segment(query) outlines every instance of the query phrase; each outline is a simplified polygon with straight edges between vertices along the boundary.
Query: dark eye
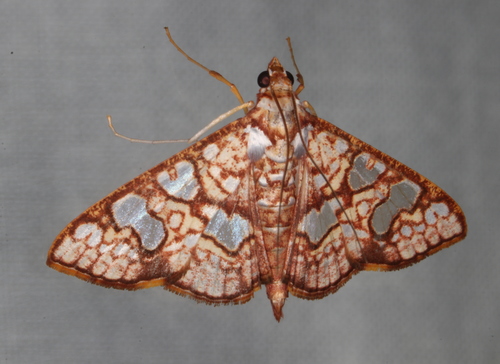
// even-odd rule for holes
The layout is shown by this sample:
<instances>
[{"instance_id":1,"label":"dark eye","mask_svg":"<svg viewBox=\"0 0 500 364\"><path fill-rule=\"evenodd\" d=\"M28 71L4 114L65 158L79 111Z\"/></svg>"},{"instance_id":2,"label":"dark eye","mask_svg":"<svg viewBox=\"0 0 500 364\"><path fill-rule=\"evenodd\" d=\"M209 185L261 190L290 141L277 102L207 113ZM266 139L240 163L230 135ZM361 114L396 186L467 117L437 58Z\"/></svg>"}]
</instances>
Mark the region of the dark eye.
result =
<instances>
[{"instance_id":1,"label":"dark eye","mask_svg":"<svg viewBox=\"0 0 500 364\"><path fill-rule=\"evenodd\" d=\"M287 76L291 82L291 85L295 84L294 83L294 78L292 74L288 71L286 71Z\"/></svg>"},{"instance_id":2,"label":"dark eye","mask_svg":"<svg viewBox=\"0 0 500 364\"><path fill-rule=\"evenodd\" d=\"M260 87L268 87L270 83L270 76L268 71L264 71L259 74L257 82Z\"/></svg>"}]
</instances>

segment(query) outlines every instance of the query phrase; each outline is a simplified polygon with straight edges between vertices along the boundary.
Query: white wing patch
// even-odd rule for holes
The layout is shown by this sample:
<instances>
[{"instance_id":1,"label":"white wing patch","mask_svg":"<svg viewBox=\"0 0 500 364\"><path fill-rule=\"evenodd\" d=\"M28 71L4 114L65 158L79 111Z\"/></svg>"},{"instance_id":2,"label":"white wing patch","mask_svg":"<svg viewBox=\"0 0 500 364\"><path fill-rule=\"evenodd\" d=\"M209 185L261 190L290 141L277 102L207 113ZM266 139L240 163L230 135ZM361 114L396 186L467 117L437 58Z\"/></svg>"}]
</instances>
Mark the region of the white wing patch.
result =
<instances>
[{"instance_id":1,"label":"white wing patch","mask_svg":"<svg viewBox=\"0 0 500 364\"><path fill-rule=\"evenodd\" d=\"M401 210L410 210L414 205L421 190L419 186L409 180L405 180L391 187L389 199L375 209L372 218L372 226L377 234L382 235L388 231L395 215Z\"/></svg>"},{"instance_id":2,"label":"white wing patch","mask_svg":"<svg viewBox=\"0 0 500 364\"><path fill-rule=\"evenodd\" d=\"M349 184L353 190L358 190L362 188L370 185L374 183L377 179L379 175L385 171L385 165L378 161L372 162L369 155L363 153L355 158L353 168L350 173L349 178Z\"/></svg>"},{"instance_id":3,"label":"white wing patch","mask_svg":"<svg viewBox=\"0 0 500 364\"><path fill-rule=\"evenodd\" d=\"M260 159L264 154L265 148L272 145L272 144L268 137L264 133L261 129L249 126L244 130L249 134L248 141L248 146L247 153L250 160L254 162Z\"/></svg>"},{"instance_id":4,"label":"white wing patch","mask_svg":"<svg viewBox=\"0 0 500 364\"><path fill-rule=\"evenodd\" d=\"M129 194L113 203L112 208L114 219L121 228L131 226L140 237L143 247L148 250L155 250L165 237L165 232L162 222L150 216L146 208L146 200L139 196L134 194Z\"/></svg>"},{"instance_id":5,"label":"white wing patch","mask_svg":"<svg viewBox=\"0 0 500 364\"><path fill-rule=\"evenodd\" d=\"M322 238L332 225L338 222L333 210L328 201L325 202L319 212L315 209L313 209L304 217L303 224L311 242L316 243Z\"/></svg>"},{"instance_id":6,"label":"white wing patch","mask_svg":"<svg viewBox=\"0 0 500 364\"><path fill-rule=\"evenodd\" d=\"M208 161L213 161L218 154L219 154L220 150L216 144L209 144L203 151L203 157Z\"/></svg>"},{"instance_id":7,"label":"white wing patch","mask_svg":"<svg viewBox=\"0 0 500 364\"><path fill-rule=\"evenodd\" d=\"M69 236L65 237L61 244L54 252L54 254L59 260L68 264L75 264L89 246L93 249L96 246L101 243L103 235L101 228L97 224L91 223L86 223L81 225L77 228L73 237Z\"/></svg>"},{"instance_id":8,"label":"white wing patch","mask_svg":"<svg viewBox=\"0 0 500 364\"><path fill-rule=\"evenodd\" d=\"M294 155L297 159L305 154L305 147L303 142L302 144L302 140L304 140L306 147L308 144L308 135L310 130L313 130L313 126L309 125L305 127L304 127L301 132L302 133L302 139L301 139L300 134L298 132L296 135L293 141L292 140L292 145L294 149Z\"/></svg>"},{"instance_id":9,"label":"white wing patch","mask_svg":"<svg viewBox=\"0 0 500 364\"><path fill-rule=\"evenodd\" d=\"M196 195L199 189L199 185L194 175L194 168L192 164L188 162L183 161L176 164L175 166L177 173L177 178L172 180L168 172L160 172L158 176L158 181L170 195L181 198L185 200L192 200Z\"/></svg>"},{"instance_id":10,"label":"white wing patch","mask_svg":"<svg viewBox=\"0 0 500 364\"><path fill-rule=\"evenodd\" d=\"M222 209L217 211L208 224L204 232L205 234L213 236L216 239L230 250L236 250L244 239L250 235L249 222L237 214L233 214L230 219Z\"/></svg>"},{"instance_id":11,"label":"white wing patch","mask_svg":"<svg viewBox=\"0 0 500 364\"><path fill-rule=\"evenodd\" d=\"M97 224L91 223L81 225L76 229L74 237L78 240L85 239L87 244L92 247L97 245L101 242L102 236L102 231Z\"/></svg>"}]
</instances>

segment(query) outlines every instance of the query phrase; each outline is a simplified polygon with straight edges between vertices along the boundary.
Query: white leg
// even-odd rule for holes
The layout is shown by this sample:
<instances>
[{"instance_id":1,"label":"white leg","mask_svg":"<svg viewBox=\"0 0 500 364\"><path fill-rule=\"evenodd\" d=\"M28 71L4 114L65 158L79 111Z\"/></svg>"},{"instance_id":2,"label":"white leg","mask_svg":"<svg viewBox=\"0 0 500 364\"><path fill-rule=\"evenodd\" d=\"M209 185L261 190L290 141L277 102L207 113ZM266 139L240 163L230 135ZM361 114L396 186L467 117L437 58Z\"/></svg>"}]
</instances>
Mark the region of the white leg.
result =
<instances>
[{"instance_id":1,"label":"white leg","mask_svg":"<svg viewBox=\"0 0 500 364\"><path fill-rule=\"evenodd\" d=\"M205 127L189 139L165 140L148 140L132 138L123 135L117 132L112 124L112 120L111 116L107 115L108 123L109 127L113 132L115 136L122 138L131 142L144 143L152 144L169 143L177 143L181 142L190 143L197 140L201 135L209 129L228 117L243 109L250 108L254 107L254 103L255 102L251 101L238 106L227 112L221 115L215 119Z\"/></svg>"}]
</instances>

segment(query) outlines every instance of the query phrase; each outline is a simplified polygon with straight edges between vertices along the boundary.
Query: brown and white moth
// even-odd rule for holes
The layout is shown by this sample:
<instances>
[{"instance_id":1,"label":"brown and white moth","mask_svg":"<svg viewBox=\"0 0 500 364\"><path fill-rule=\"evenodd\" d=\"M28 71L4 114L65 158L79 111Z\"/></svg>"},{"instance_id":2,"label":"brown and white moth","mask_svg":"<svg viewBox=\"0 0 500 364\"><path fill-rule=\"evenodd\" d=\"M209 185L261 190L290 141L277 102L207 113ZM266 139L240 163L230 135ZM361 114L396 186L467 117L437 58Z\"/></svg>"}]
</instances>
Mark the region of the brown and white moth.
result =
<instances>
[{"instance_id":1,"label":"brown and white moth","mask_svg":"<svg viewBox=\"0 0 500 364\"><path fill-rule=\"evenodd\" d=\"M288 294L307 299L318 299L335 292L360 270L390 271L407 267L465 238L467 228L464 215L457 203L440 188L413 170L317 116L308 103L299 100L298 95L303 88L302 78L297 69L300 85L294 92L292 75L284 69L277 58L273 58L258 80L260 88L256 101L244 104L238 90L234 91L243 105L236 109L251 107L245 116L224 127L137 177L88 209L65 228L55 240L48 254L47 264L54 269L103 286L131 290L158 286L209 304L245 303L264 284L276 319L283 318L282 309ZM210 70L211 75L231 86L222 76Z\"/></svg>"}]
</instances>

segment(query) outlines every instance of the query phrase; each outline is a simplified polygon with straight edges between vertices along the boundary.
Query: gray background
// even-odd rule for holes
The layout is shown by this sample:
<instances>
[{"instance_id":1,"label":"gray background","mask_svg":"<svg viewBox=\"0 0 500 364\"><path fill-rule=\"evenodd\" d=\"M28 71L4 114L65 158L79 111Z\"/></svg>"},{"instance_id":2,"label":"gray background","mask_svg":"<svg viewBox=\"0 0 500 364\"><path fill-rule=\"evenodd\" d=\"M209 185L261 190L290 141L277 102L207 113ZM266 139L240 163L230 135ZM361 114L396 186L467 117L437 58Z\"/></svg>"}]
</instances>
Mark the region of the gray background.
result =
<instances>
[{"instance_id":1,"label":"gray background","mask_svg":"<svg viewBox=\"0 0 500 364\"><path fill-rule=\"evenodd\" d=\"M500 2L483 0L457 1L218 1L44 0L3 0L0 6L0 361L11 363L203 363L338 363L437 363L498 362L500 356L499 263L499 185L500 45ZM276 324L264 291L244 306L209 307L157 288L134 292L105 289L56 272L45 266L46 253L57 234L83 210L130 179L186 147L182 145L136 145L114 137L107 127L105 116L111 114L119 131L135 138L187 138L216 117L238 104L228 88L185 60L168 42L162 27L169 26L175 39L193 58L225 75L240 88L245 100L253 100L258 89L255 78L275 55L291 70L285 37L292 37L298 63L307 84L301 97L310 101L319 115L427 176L453 196L464 209L470 226L467 239L408 269L390 273L361 273L334 295L318 301L305 301L292 297L286 302L284 322Z\"/></svg>"}]
</instances>

